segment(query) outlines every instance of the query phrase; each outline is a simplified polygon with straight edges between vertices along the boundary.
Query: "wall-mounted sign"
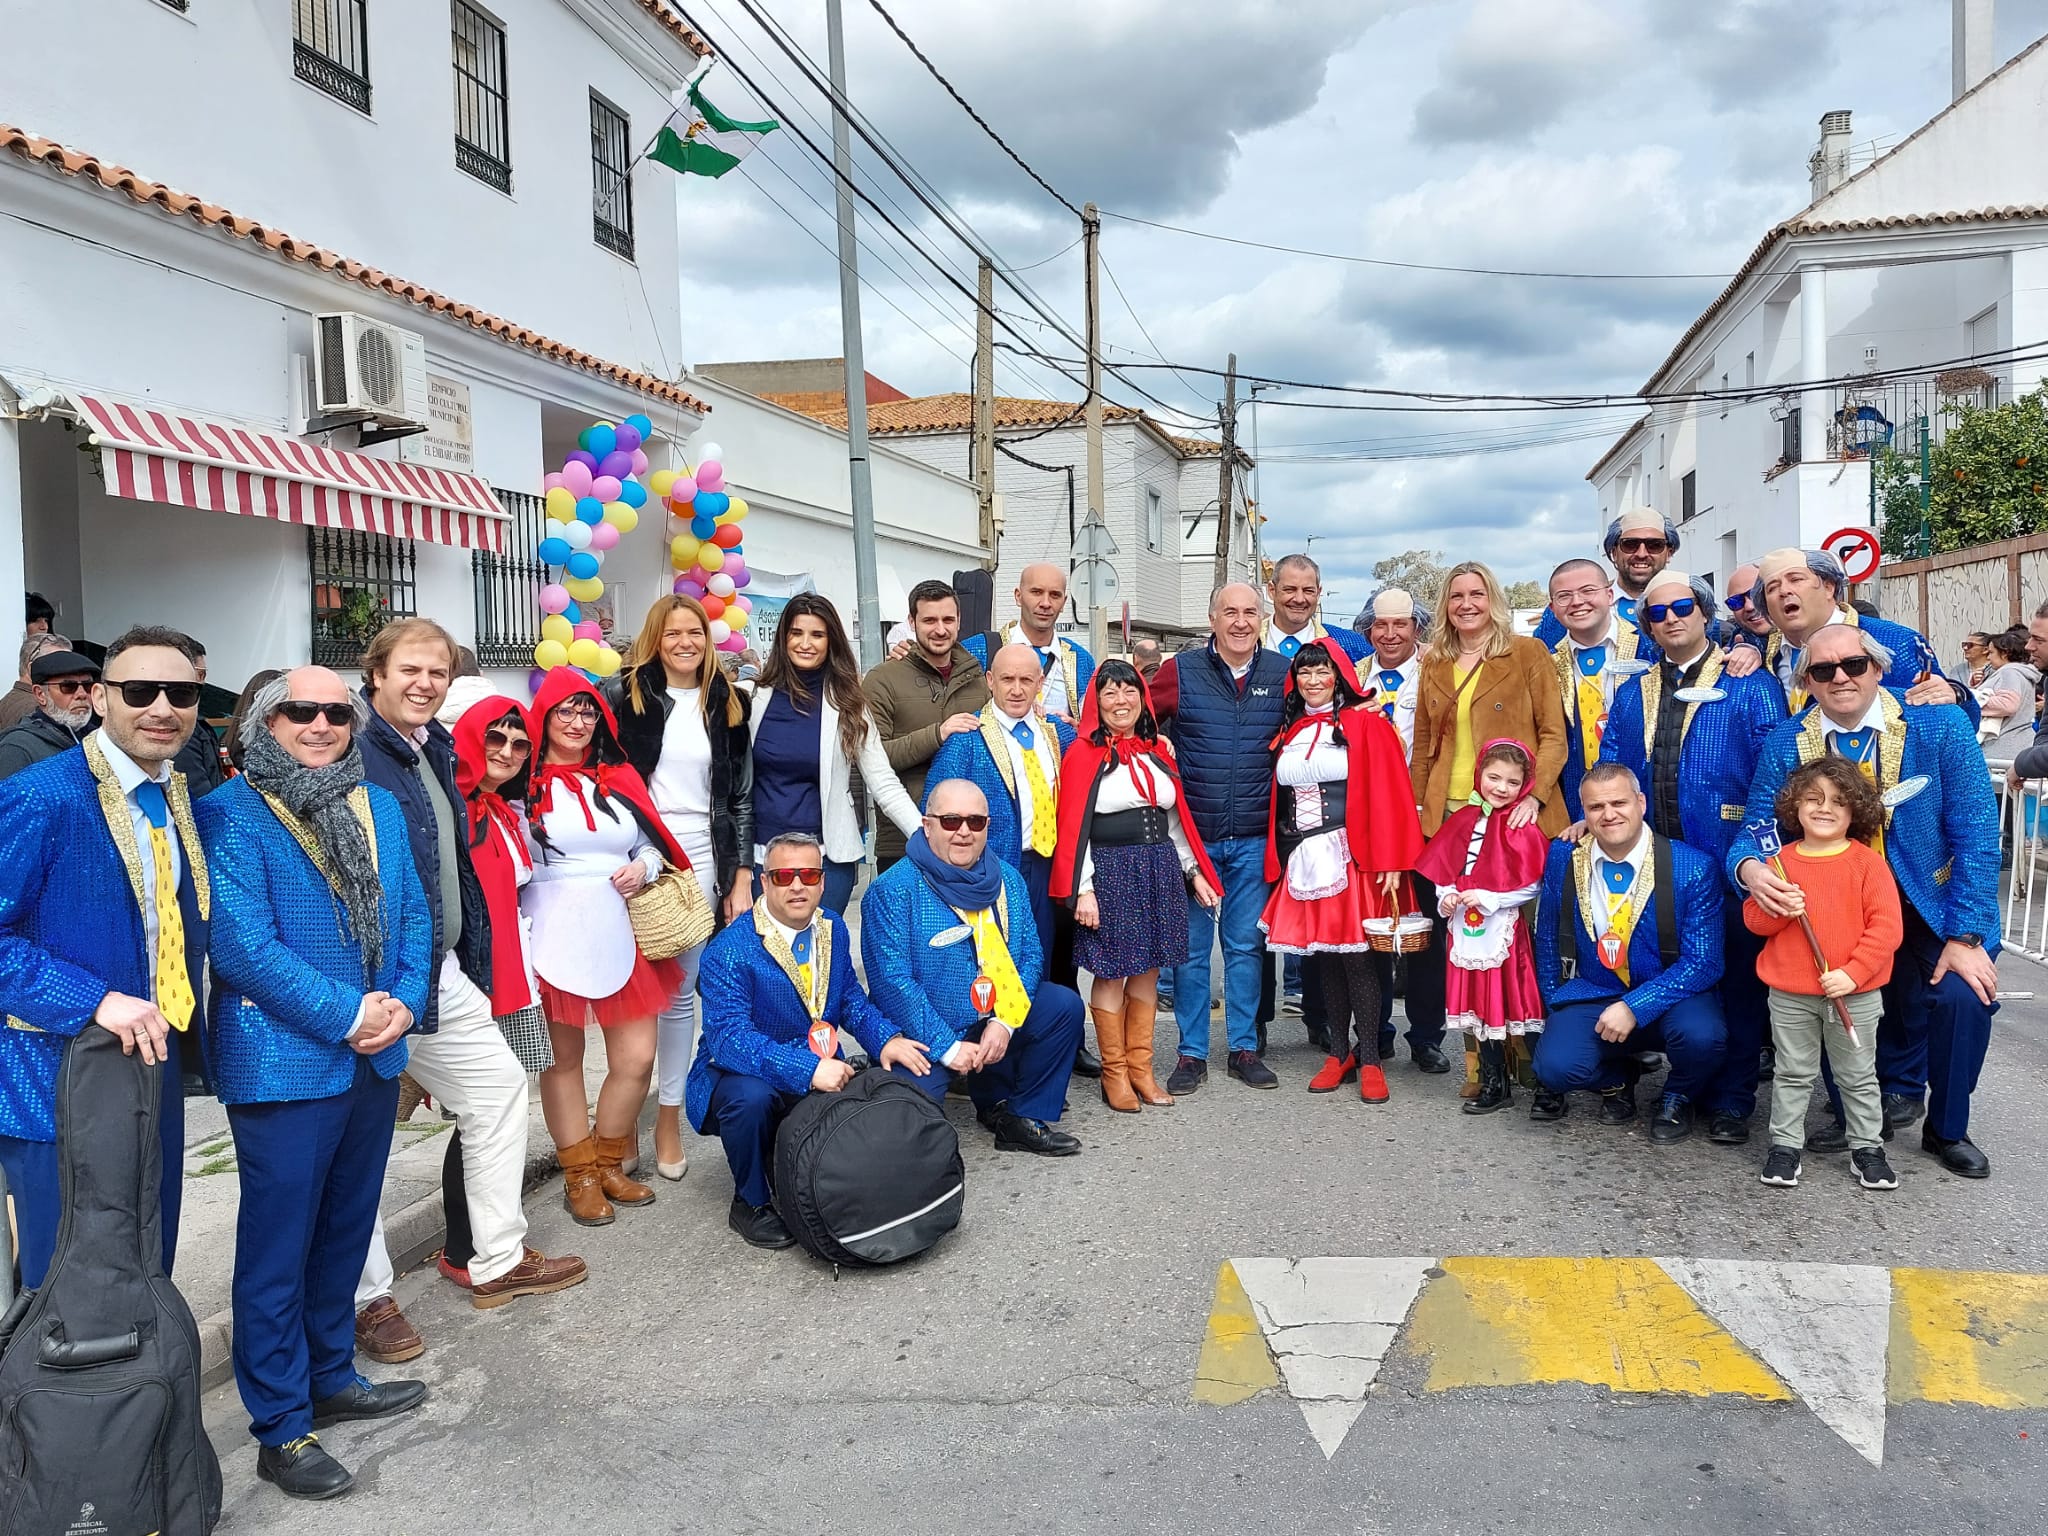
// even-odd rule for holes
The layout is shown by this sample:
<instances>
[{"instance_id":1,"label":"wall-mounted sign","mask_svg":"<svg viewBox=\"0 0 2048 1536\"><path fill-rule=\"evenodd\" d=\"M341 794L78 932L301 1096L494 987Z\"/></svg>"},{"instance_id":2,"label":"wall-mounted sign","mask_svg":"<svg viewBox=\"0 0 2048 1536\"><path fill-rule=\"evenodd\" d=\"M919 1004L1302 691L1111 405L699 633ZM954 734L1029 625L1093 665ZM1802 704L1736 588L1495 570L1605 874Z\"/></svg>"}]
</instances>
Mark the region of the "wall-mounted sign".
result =
<instances>
[{"instance_id":1,"label":"wall-mounted sign","mask_svg":"<svg viewBox=\"0 0 2048 1536\"><path fill-rule=\"evenodd\" d=\"M475 468L470 385L461 381L429 374L428 431L403 438L400 443L400 458L405 461L453 471L470 472Z\"/></svg>"}]
</instances>

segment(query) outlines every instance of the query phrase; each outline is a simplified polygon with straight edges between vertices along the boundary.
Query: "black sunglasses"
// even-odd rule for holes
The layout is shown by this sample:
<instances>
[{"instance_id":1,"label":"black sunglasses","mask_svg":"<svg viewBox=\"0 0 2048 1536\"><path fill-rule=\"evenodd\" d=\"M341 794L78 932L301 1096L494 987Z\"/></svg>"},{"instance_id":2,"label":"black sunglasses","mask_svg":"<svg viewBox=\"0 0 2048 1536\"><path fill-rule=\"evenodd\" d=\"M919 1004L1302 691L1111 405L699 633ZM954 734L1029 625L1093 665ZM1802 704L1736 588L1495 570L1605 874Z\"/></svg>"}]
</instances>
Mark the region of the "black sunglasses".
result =
<instances>
[{"instance_id":1,"label":"black sunglasses","mask_svg":"<svg viewBox=\"0 0 2048 1536\"><path fill-rule=\"evenodd\" d=\"M509 750L520 756L529 755L531 746L530 741L524 737L515 738L501 730L487 730L484 736L485 747L489 751Z\"/></svg>"},{"instance_id":2,"label":"black sunglasses","mask_svg":"<svg viewBox=\"0 0 2048 1536\"><path fill-rule=\"evenodd\" d=\"M778 887L786 888L799 883L806 887L818 886L823 880L823 871L821 867L806 866L802 867L782 867L764 871L767 880Z\"/></svg>"},{"instance_id":3,"label":"black sunglasses","mask_svg":"<svg viewBox=\"0 0 2048 1536\"><path fill-rule=\"evenodd\" d=\"M1686 618L1692 616L1697 610L1698 604L1694 598L1685 598L1666 604L1661 603L1649 605L1643 610L1650 623L1662 623L1669 617Z\"/></svg>"},{"instance_id":4,"label":"black sunglasses","mask_svg":"<svg viewBox=\"0 0 2048 1536\"><path fill-rule=\"evenodd\" d=\"M1749 605L1750 599L1747 593L1732 593L1725 598L1725 604L1732 613L1740 611Z\"/></svg>"},{"instance_id":5,"label":"black sunglasses","mask_svg":"<svg viewBox=\"0 0 2048 1536\"><path fill-rule=\"evenodd\" d=\"M91 677L55 678L41 685L48 690L67 695L74 695L88 691L94 685Z\"/></svg>"},{"instance_id":6,"label":"black sunglasses","mask_svg":"<svg viewBox=\"0 0 2048 1536\"><path fill-rule=\"evenodd\" d=\"M149 708L161 693L174 709L182 710L196 707L200 694L200 685L196 682L177 681L129 680L106 685L118 690L125 706L138 710Z\"/></svg>"},{"instance_id":7,"label":"black sunglasses","mask_svg":"<svg viewBox=\"0 0 2048 1536\"><path fill-rule=\"evenodd\" d=\"M986 829L989 819L986 814L974 813L928 813L928 819L937 821L943 830L950 832L959 830L963 824L971 831L980 832Z\"/></svg>"},{"instance_id":8,"label":"black sunglasses","mask_svg":"<svg viewBox=\"0 0 2048 1536\"><path fill-rule=\"evenodd\" d=\"M1863 677L1873 665L1873 659L1866 655L1847 658L1837 662L1812 663L1807 669L1808 675L1813 680L1825 683L1834 681L1839 672L1853 679Z\"/></svg>"},{"instance_id":9,"label":"black sunglasses","mask_svg":"<svg viewBox=\"0 0 2048 1536\"><path fill-rule=\"evenodd\" d=\"M1659 538L1624 537L1618 540L1618 548L1624 552L1641 552L1662 553L1669 547L1666 540Z\"/></svg>"},{"instance_id":10,"label":"black sunglasses","mask_svg":"<svg viewBox=\"0 0 2048 1536\"><path fill-rule=\"evenodd\" d=\"M308 726L323 715L329 725L337 727L352 726L354 717L354 706L347 702L318 703L300 700L286 700L277 705L276 712L296 726Z\"/></svg>"}]
</instances>

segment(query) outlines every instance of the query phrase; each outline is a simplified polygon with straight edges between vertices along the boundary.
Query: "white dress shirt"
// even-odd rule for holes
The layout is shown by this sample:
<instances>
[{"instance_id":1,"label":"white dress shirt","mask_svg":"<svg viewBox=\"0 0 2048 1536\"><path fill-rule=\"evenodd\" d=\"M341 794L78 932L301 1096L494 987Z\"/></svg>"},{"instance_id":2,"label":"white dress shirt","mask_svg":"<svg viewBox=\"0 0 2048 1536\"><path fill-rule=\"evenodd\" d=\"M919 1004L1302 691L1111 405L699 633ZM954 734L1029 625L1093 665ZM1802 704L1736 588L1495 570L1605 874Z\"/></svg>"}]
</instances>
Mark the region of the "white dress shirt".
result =
<instances>
[{"instance_id":1,"label":"white dress shirt","mask_svg":"<svg viewBox=\"0 0 2048 1536\"><path fill-rule=\"evenodd\" d=\"M1050 651L1050 661L1042 667L1043 675L1037 701L1047 715L1073 715L1073 702L1069 699L1066 680L1065 659L1061 638L1056 632L1049 647L1040 647L1025 634L1020 623L1014 623L1001 636L1003 644L1018 643L1029 645L1036 651Z\"/></svg>"},{"instance_id":2,"label":"white dress shirt","mask_svg":"<svg viewBox=\"0 0 2048 1536\"><path fill-rule=\"evenodd\" d=\"M145 946L150 976L156 975L158 936L155 889L156 871L150 836L151 821L137 800L137 790L144 781L154 781L165 789L167 802L173 767L169 761L159 764L154 774L143 769L102 729L94 733L105 758L126 800L142 888L141 915L145 933ZM165 827L173 880L181 880L183 852L177 826L174 821Z\"/></svg>"},{"instance_id":3,"label":"white dress shirt","mask_svg":"<svg viewBox=\"0 0 2048 1536\"><path fill-rule=\"evenodd\" d=\"M1633 894L1652 846L1652 831L1646 823L1640 831L1637 841L1621 860L1614 860L1595 842L1592 846L1588 864L1587 910L1605 914L1605 921L1611 923L1613 915ZM1609 890L1600 866L1619 862L1629 865L1631 873L1628 889L1618 895Z\"/></svg>"}]
</instances>

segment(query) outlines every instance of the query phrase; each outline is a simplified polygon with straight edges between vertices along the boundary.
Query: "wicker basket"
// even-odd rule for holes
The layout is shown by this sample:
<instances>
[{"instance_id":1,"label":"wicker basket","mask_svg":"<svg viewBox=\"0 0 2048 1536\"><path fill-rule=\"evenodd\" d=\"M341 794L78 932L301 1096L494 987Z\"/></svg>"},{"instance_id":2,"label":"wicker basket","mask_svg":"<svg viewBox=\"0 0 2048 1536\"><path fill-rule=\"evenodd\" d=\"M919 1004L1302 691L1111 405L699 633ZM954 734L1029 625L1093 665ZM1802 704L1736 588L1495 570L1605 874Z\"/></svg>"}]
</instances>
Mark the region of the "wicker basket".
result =
<instances>
[{"instance_id":1,"label":"wicker basket","mask_svg":"<svg viewBox=\"0 0 2048 1536\"><path fill-rule=\"evenodd\" d=\"M1416 909L1411 882L1404 874L1394 900L1395 911L1390 915L1370 917L1364 921L1365 938L1369 948L1378 953L1416 953L1427 947L1433 926L1432 919Z\"/></svg>"},{"instance_id":2,"label":"wicker basket","mask_svg":"<svg viewBox=\"0 0 2048 1536\"><path fill-rule=\"evenodd\" d=\"M714 915L694 872L670 864L658 878L648 883L625 902L637 947L647 959L657 961L672 959L709 940L715 927Z\"/></svg>"}]
</instances>

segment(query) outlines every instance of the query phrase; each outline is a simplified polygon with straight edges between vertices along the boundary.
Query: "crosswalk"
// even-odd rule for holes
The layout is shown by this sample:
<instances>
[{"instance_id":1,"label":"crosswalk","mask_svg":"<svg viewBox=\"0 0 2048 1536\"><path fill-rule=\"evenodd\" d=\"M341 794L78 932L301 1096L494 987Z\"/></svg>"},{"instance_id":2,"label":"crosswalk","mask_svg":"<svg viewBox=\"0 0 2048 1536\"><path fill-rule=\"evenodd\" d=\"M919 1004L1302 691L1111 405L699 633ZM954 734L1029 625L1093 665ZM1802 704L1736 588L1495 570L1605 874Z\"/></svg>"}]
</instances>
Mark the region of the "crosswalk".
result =
<instances>
[{"instance_id":1,"label":"crosswalk","mask_svg":"<svg viewBox=\"0 0 2048 1536\"><path fill-rule=\"evenodd\" d=\"M1369 1402L1388 1360L1398 1359L1421 1392L1579 1384L1625 1393L1800 1403L1873 1465L1882 1465L1888 1405L1922 1401L2015 1409L2048 1407L2048 1275L1688 1258L1398 1256L1231 1259L1220 1266L1194 1387L1196 1401L1226 1407L1275 1390L1293 1399L1326 1458L1334 1457Z\"/></svg>"}]
</instances>

